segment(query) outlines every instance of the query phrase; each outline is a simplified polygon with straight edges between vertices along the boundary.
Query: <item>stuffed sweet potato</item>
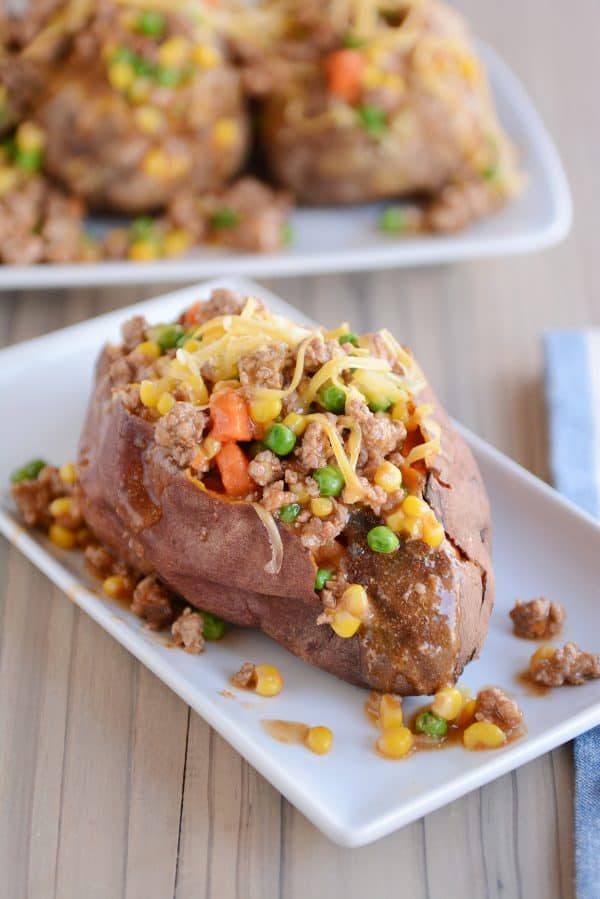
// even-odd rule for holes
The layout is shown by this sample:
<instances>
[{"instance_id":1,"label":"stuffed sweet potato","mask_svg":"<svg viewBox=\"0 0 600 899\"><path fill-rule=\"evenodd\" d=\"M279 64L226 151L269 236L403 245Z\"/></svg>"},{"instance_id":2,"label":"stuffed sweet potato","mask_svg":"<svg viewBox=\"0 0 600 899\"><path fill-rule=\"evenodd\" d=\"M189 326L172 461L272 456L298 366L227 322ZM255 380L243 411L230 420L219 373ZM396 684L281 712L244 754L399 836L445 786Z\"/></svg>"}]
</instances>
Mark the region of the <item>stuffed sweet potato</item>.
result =
<instances>
[{"instance_id":1,"label":"stuffed sweet potato","mask_svg":"<svg viewBox=\"0 0 600 899\"><path fill-rule=\"evenodd\" d=\"M303 327L268 313L258 301L218 289L208 302L195 304L174 324L152 327L138 317L124 328L124 344L103 350L80 446L78 465L79 500L83 516L96 537L140 573L152 573L188 603L240 625L259 628L301 658L358 685L401 694L427 694L454 680L483 645L495 590L490 559L490 518L486 494L474 459L434 399L410 353L384 331L359 337L344 326L331 332Z\"/></svg>"}]
</instances>

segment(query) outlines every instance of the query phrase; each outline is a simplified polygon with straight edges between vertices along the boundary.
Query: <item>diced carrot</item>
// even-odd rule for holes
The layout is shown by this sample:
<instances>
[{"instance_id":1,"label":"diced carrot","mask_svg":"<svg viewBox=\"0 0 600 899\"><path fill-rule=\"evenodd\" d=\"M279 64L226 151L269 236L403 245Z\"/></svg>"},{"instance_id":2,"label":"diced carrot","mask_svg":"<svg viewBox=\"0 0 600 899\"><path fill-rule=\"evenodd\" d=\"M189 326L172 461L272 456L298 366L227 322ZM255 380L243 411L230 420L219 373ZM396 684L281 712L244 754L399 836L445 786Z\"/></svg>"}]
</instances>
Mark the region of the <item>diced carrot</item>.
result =
<instances>
[{"instance_id":1,"label":"diced carrot","mask_svg":"<svg viewBox=\"0 0 600 899\"><path fill-rule=\"evenodd\" d=\"M198 315L200 307L200 302L196 302L186 310L183 316L183 323L185 328L190 328L198 324Z\"/></svg>"},{"instance_id":2,"label":"diced carrot","mask_svg":"<svg viewBox=\"0 0 600 899\"><path fill-rule=\"evenodd\" d=\"M222 442L229 441L246 441L251 440L253 435L252 424L246 400L239 391L231 390L225 390L213 395L210 400L210 408L213 438Z\"/></svg>"},{"instance_id":3,"label":"diced carrot","mask_svg":"<svg viewBox=\"0 0 600 899\"><path fill-rule=\"evenodd\" d=\"M226 443L215 457L225 491L229 496L236 497L245 496L255 488L255 483L248 473L249 461L237 443Z\"/></svg>"},{"instance_id":4,"label":"diced carrot","mask_svg":"<svg viewBox=\"0 0 600 899\"><path fill-rule=\"evenodd\" d=\"M361 79L364 66L364 59L362 53L355 49L346 48L331 52L325 59L325 70L329 92L352 103L356 101L360 95Z\"/></svg>"}]
</instances>

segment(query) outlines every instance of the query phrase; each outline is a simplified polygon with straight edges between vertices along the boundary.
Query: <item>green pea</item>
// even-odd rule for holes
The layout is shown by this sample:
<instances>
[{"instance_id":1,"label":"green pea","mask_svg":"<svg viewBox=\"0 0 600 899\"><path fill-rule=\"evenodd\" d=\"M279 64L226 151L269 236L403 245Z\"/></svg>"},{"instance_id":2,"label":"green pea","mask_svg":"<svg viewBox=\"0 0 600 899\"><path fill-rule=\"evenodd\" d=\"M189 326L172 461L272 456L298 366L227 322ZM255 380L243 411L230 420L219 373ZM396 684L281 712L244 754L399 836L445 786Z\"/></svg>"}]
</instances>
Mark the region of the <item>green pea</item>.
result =
<instances>
[{"instance_id":1,"label":"green pea","mask_svg":"<svg viewBox=\"0 0 600 899\"><path fill-rule=\"evenodd\" d=\"M392 401L387 398L383 397L376 400L369 401L368 405L370 410L375 413L376 412L383 411L385 412L389 410L392 405Z\"/></svg>"},{"instance_id":2,"label":"green pea","mask_svg":"<svg viewBox=\"0 0 600 899\"><path fill-rule=\"evenodd\" d=\"M279 518L286 523L293 523L298 516L301 510L301 504L294 502L282 507L279 512Z\"/></svg>"},{"instance_id":3,"label":"green pea","mask_svg":"<svg viewBox=\"0 0 600 899\"><path fill-rule=\"evenodd\" d=\"M129 228L130 235L133 240L143 240L151 238L154 234L155 222L151 216L145 215L134 218Z\"/></svg>"},{"instance_id":4,"label":"green pea","mask_svg":"<svg viewBox=\"0 0 600 899\"><path fill-rule=\"evenodd\" d=\"M151 336L164 352L169 349L175 348L183 335L183 329L177 324L163 325L159 326L155 329L151 329Z\"/></svg>"},{"instance_id":5,"label":"green pea","mask_svg":"<svg viewBox=\"0 0 600 899\"><path fill-rule=\"evenodd\" d=\"M358 335L353 332L349 332L342 335L338 338L340 344L342 345L346 343L349 343L356 347L360 346L359 345L359 339Z\"/></svg>"},{"instance_id":6,"label":"green pea","mask_svg":"<svg viewBox=\"0 0 600 899\"><path fill-rule=\"evenodd\" d=\"M314 471L312 476L318 484L320 495L327 497L336 497L340 495L345 485L345 480L341 471L337 465L329 464Z\"/></svg>"},{"instance_id":7,"label":"green pea","mask_svg":"<svg viewBox=\"0 0 600 899\"><path fill-rule=\"evenodd\" d=\"M183 73L181 69L161 66L154 73L153 71L154 76L160 85L168 88L177 86L183 78Z\"/></svg>"},{"instance_id":8,"label":"green pea","mask_svg":"<svg viewBox=\"0 0 600 899\"><path fill-rule=\"evenodd\" d=\"M296 436L292 430L282 423L275 423L269 427L264 436L263 440L267 448L279 456L286 456L294 449L296 442Z\"/></svg>"},{"instance_id":9,"label":"green pea","mask_svg":"<svg viewBox=\"0 0 600 899\"><path fill-rule=\"evenodd\" d=\"M43 158L43 154L41 150L18 150L15 157L15 162L18 168L27 173L32 174L39 171L41 169Z\"/></svg>"},{"instance_id":10,"label":"green pea","mask_svg":"<svg viewBox=\"0 0 600 899\"><path fill-rule=\"evenodd\" d=\"M137 77L149 77L156 78L158 74L155 64L141 56L136 55L131 64Z\"/></svg>"},{"instance_id":11,"label":"green pea","mask_svg":"<svg viewBox=\"0 0 600 899\"><path fill-rule=\"evenodd\" d=\"M366 105L359 108L358 112L361 124L365 131L372 137L380 137L385 131L387 127L386 114L384 110L379 107L371 105Z\"/></svg>"},{"instance_id":12,"label":"green pea","mask_svg":"<svg viewBox=\"0 0 600 899\"><path fill-rule=\"evenodd\" d=\"M365 42L360 36L353 32L350 31L346 33L343 39L343 47L351 49L357 49L363 46Z\"/></svg>"},{"instance_id":13,"label":"green pea","mask_svg":"<svg viewBox=\"0 0 600 899\"><path fill-rule=\"evenodd\" d=\"M147 37L159 38L164 33L166 26L166 19L162 12L148 9L141 12L137 18L136 29L139 33Z\"/></svg>"},{"instance_id":14,"label":"green pea","mask_svg":"<svg viewBox=\"0 0 600 899\"><path fill-rule=\"evenodd\" d=\"M324 589L327 582L331 579L332 575L332 570L325 568L319 568L316 573L315 580L315 590L320 591Z\"/></svg>"},{"instance_id":15,"label":"green pea","mask_svg":"<svg viewBox=\"0 0 600 899\"><path fill-rule=\"evenodd\" d=\"M203 619L203 635L206 640L211 641L218 641L224 636L227 626L225 621L217 616L205 611L201 611L200 613Z\"/></svg>"},{"instance_id":16,"label":"green pea","mask_svg":"<svg viewBox=\"0 0 600 899\"><path fill-rule=\"evenodd\" d=\"M212 215L210 219L211 226L218 229L223 228L227 229L235 227L240 222L240 216L238 212L224 206L223 208L216 210Z\"/></svg>"},{"instance_id":17,"label":"green pea","mask_svg":"<svg viewBox=\"0 0 600 899\"><path fill-rule=\"evenodd\" d=\"M178 348L182 348L186 342L194 337L195 329L191 329L182 333L180 337L176 340L175 346ZM202 335L195 339L202 341Z\"/></svg>"},{"instance_id":18,"label":"green pea","mask_svg":"<svg viewBox=\"0 0 600 899\"><path fill-rule=\"evenodd\" d=\"M396 551L399 546L399 540L392 530L384 525L373 527L367 534L367 541L371 550L378 553L390 553Z\"/></svg>"},{"instance_id":19,"label":"green pea","mask_svg":"<svg viewBox=\"0 0 600 899\"><path fill-rule=\"evenodd\" d=\"M345 409L346 395L345 391L332 384L322 388L319 394L320 400L325 409L337 415L343 414Z\"/></svg>"},{"instance_id":20,"label":"green pea","mask_svg":"<svg viewBox=\"0 0 600 899\"><path fill-rule=\"evenodd\" d=\"M47 467L47 463L41 459L34 459L12 473L10 479L13 484L19 483L28 480L35 480L43 469Z\"/></svg>"},{"instance_id":21,"label":"green pea","mask_svg":"<svg viewBox=\"0 0 600 899\"><path fill-rule=\"evenodd\" d=\"M116 49L110 56L110 63L119 62L134 65L138 57L134 51L127 47L123 46Z\"/></svg>"},{"instance_id":22,"label":"green pea","mask_svg":"<svg viewBox=\"0 0 600 899\"><path fill-rule=\"evenodd\" d=\"M418 715L415 722L415 729L419 732L435 738L441 738L445 736L447 732L447 722L442 718L430 710L425 710Z\"/></svg>"},{"instance_id":23,"label":"green pea","mask_svg":"<svg viewBox=\"0 0 600 899\"><path fill-rule=\"evenodd\" d=\"M400 206L388 206L381 215L378 222L378 227L382 232L390 234L399 234L405 232L407 225L407 220L405 212Z\"/></svg>"}]
</instances>

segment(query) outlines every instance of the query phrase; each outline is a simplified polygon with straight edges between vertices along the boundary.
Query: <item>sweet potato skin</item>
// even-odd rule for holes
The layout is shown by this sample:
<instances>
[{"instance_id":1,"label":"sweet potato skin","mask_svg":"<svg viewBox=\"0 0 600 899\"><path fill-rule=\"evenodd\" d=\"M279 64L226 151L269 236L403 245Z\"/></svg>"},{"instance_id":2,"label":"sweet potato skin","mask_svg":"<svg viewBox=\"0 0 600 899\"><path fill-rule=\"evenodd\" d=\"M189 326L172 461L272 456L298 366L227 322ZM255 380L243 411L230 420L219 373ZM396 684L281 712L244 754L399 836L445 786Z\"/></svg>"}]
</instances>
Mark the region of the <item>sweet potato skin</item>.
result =
<instances>
[{"instance_id":1,"label":"sweet potato skin","mask_svg":"<svg viewBox=\"0 0 600 899\"><path fill-rule=\"evenodd\" d=\"M366 548L366 532L373 524L367 511L354 512L345 532L349 544L343 563L349 576L365 585L375 612L372 625L350 639L339 638L328 625L316 625L323 606L314 589L315 563L294 533L278 521L284 551L282 568L277 575L264 571L272 555L266 530L252 505L207 492L188 473L182 472L153 439L153 424L127 411L118 392L112 393L106 358L102 357L80 444L79 471L84 516L97 537L142 573L153 572L191 604L221 616L235 624L259 628L297 656L352 683L373 689L407 695L432 693L442 684L453 682L484 642L493 600L493 578L490 559L490 520L486 495L475 463L466 445L453 430L443 412L438 413L444 430L444 453L428 477L425 494L446 529L449 540L437 552L418 542L408 542L390 557L374 553Z\"/></svg>"}]
</instances>

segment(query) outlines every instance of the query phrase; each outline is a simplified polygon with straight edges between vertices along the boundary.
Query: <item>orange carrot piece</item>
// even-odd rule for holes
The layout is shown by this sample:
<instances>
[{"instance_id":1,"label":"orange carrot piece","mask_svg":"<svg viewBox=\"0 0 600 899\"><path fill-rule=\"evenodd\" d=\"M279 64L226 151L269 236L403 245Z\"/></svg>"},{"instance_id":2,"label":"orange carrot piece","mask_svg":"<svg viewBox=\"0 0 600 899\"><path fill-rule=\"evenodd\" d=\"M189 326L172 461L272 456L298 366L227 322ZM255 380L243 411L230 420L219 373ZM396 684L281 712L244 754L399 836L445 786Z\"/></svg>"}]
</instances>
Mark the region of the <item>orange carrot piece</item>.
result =
<instances>
[{"instance_id":1,"label":"orange carrot piece","mask_svg":"<svg viewBox=\"0 0 600 899\"><path fill-rule=\"evenodd\" d=\"M210 400L210 408L212 428L212 437L216 440L223 442L228 441L246 441L251 440L253 435L252 424L247 403L239 391L231 390L224 390L212 396Z\"/></svg>"},{"instance_id":2,"label":"orange carrot piece","mask_svg":"<svg viewBox=\"0 0 600 899\"><path fill-rule=\"evenodd\" d=\"M200 302L196 302L185 311L183 317L183 323L184 327L188 329L198 324L198 315L200 307Z\"/></svg>"},{"instance_id":3,"label":"orange carrot piece","mask_svg":"<svg viewBox=\"0 0 600 899\"><path fill-rule=\"evenodd\" d=\"M249 461L239 446L235 443L226 443L215 457L226 494L233 497L242 497L251 492L256 486L248 471Z\"/></svg>"},{"instance_id":4,"label":"orange carrot piece","mask_svg":"<svg viewBox=\"0 0 600 899\"><path fill-rule=\"evenodd\" d=\"M329 92L351 103L356 101L360 95L361 79L364 66L364 59L362 53L355 49L346 48L331 52L325 59L325 70Z\"/></svg>"}]
</instances>

